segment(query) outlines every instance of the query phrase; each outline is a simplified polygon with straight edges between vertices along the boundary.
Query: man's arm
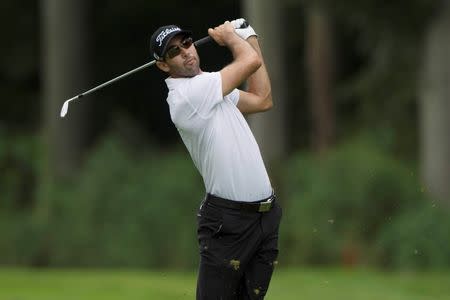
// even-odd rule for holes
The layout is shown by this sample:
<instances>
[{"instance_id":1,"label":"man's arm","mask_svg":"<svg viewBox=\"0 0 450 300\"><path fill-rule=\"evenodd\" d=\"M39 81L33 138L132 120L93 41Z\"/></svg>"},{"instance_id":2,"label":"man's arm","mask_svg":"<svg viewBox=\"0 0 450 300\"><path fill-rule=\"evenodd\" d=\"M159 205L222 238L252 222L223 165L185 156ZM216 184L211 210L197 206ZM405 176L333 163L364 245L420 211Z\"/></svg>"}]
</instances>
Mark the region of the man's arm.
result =
<instances>
[{"instance_id":1,"label":"man's arm","mask_svg":"<svg viewBox=\"0 0 450 300\"><path fill-rule=\"evenodd\" d=\"M245 114L248 114L266 111L272 108L273 104L272 100L271 85L270 79L266 68L258 41L256 36L249 36L247 41L258 54L262 62L258 70L248 77L247 84L247 91L240 91L240 97L237 106L240 111Z\"/></svg>"},{"instance_id":2,"label":"man's arm","mask_svg":"<svg viewBox=\"0 0 450 300\"><path fill-rule=\"evenodd\" d=\"M230 93L231 91L239 86L254 73L259 69L262 63L261 57L251 45L237 35L233 26L229 21L213 29L208 30L209 35L220 45L228 47L234 57L232 63L223 68L220 72L222 81L222 92L224 96Z\"/></svg>"}]
</instances>

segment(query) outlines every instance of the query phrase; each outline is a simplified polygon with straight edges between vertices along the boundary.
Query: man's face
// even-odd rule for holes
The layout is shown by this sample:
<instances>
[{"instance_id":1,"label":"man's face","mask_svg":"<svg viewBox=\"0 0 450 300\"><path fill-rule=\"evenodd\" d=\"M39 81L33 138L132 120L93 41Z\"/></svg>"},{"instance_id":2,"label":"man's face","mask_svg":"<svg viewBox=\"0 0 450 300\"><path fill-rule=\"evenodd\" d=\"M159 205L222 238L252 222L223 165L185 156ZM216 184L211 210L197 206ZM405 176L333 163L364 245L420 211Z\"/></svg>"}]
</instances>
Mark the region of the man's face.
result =
<instances>
[{"instance_id":1,"label":"man's face","mask_svg":"<svg viewBox=\"0 0 450 300\"><path fill-rule=\"evenodd\" d=\"M161 68L170 74L172 78L185 77L192 77L197 75L201 73L200 66L200 60L197 51L190 38L185 36L175 36L169 43L163 63L165 62L166 68ZM174 56L174 54L178 54Z\"/></svg>"}]
</instances>

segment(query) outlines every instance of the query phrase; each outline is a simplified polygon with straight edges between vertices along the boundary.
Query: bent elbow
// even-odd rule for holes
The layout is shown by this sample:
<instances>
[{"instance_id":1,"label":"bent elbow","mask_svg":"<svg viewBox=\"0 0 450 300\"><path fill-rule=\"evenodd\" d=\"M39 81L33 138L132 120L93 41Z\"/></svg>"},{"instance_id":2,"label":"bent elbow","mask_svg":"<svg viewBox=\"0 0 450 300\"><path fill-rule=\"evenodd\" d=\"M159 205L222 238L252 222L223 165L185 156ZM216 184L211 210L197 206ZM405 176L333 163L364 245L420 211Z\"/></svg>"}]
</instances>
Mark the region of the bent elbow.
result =
<instances>
[{"instance_id":1,"label":"bent elbow","mask_svg":"<svg viewBox=\"0 0 450 300\"><path fill-rule=\"evenodd\" d=\"M272 97L271 95L268 95L265 99L263 103L264 103L262 109L262 111L267 111L273 108L273 104Z\"/></svg>"},{"instance_id":2,"label":"bent elbow","mask_svg":"<svg viewBox=\"0 0 450 300\"><path fill-rule=\"evenodd\" d=\"M268 108L265 110L269 110L273 108L273 103L271 98L267 105L266 107Z\"/></svg>"}]
</instances>

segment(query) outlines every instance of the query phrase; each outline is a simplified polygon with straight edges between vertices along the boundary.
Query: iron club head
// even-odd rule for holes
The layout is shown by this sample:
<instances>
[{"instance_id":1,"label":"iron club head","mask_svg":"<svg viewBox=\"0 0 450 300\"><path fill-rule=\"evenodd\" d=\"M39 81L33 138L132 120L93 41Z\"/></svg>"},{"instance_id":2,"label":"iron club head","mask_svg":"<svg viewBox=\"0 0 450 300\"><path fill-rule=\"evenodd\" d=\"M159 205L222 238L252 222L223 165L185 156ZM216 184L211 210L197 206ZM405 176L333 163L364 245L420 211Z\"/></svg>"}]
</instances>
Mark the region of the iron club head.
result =
<instances>
[{"instance_id":1,"label":"iron club head","mask_svg":"<svg viewBox=\"0 0 450 300\"><path fill-rule=\"evenodd\" d=\"M77 95L79 96L76 96L65 101L61 109L60 116L62 118L64 118L68 111L69 103L71 101L79 98L83 96L81 95Z\"/></svg>"},{"instance_id":2,"label":"iron club head","mask_svg":"<svg viewBox=\"0 0 450 300\"><path fill-rule=\"evenodd\" d=\"M68 101L70 101L69 100L65 101L63 105L61 110L60 115L61 118L65 117L66 113L67 115L68 107L68 103L69 105Z\"/></svg>"}]
</instances>

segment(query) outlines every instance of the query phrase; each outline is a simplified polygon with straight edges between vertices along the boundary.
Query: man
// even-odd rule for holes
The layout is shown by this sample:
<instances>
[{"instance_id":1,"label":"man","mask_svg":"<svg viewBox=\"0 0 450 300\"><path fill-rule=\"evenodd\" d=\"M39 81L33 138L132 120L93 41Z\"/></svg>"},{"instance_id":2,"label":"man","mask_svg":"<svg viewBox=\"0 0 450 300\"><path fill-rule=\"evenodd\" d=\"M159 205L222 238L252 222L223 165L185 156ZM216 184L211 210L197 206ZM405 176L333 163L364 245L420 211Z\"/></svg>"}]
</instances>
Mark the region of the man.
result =
<instances>
[{"instance_id":1,"label":"man","mask_svg":"<svg viewBox=\"0 0 450 300\"><path fill-rule=\"evenodd\" d=\"M151 49L160 69L170 75L166 80L169 91L167 99L170 110L171 118L203 179L207 194L198 212L198 237L200 249L200 262L197 286L197 299L264 299L278 255L278 229L281 217L281 209L277 202L256 141L243 115L265 111L272 107L271 85L255 32L251 27L236 30L245 20L239 19L208 30L208 34L220 45L228 47L233 56L233 61L218 72L203 72L200 68L200 59L192 42L191 33L174 25L164 26L155 31L151 39ZM246 81L248 88L246 92L236 88Z\"/></svg>"}]
</instances>

